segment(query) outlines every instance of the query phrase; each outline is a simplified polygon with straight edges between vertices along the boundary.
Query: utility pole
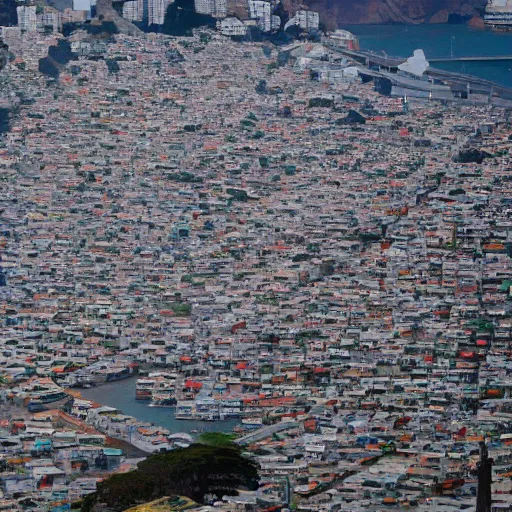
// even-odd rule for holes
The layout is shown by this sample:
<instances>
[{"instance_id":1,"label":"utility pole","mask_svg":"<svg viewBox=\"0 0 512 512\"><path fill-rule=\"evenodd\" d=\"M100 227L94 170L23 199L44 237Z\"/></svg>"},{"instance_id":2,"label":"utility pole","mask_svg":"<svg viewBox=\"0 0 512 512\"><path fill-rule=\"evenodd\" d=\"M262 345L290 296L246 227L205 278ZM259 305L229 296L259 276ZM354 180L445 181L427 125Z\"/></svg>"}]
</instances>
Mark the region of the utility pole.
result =
<instances>
[{"instance_id":1,"label":"utility pole","mask_svg":"<svg viewBox=\"0 0 512 512\"><path fill-rule=\"evenodd\" d=\"M491 494L492 472L492 468L493 460L488 458L488 450L485 442L480 442L480 458L478 463L477 472L478 480L477 499L476 512L491 512L491 508L492 498Z\"/></svg>"}]
</instances>

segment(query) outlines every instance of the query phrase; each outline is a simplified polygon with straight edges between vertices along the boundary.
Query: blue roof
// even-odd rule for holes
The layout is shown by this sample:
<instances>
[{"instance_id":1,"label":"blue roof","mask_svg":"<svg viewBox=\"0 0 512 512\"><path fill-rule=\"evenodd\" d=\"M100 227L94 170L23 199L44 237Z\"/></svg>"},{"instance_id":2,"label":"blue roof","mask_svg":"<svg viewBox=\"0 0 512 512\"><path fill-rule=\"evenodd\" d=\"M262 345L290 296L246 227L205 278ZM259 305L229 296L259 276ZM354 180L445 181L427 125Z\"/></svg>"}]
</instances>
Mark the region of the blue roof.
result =
<instances>
[{"instance_id":1,"label":"blue roof","mask_svg":"<svg viewBox=\"0 0 512 512\"><path fill-rule=\"evenodd\" d=\"M103 448L103 451L104 455L109 456L121 456L123 453L121 449L107 448Z\"/></svg>"}]
</instances>

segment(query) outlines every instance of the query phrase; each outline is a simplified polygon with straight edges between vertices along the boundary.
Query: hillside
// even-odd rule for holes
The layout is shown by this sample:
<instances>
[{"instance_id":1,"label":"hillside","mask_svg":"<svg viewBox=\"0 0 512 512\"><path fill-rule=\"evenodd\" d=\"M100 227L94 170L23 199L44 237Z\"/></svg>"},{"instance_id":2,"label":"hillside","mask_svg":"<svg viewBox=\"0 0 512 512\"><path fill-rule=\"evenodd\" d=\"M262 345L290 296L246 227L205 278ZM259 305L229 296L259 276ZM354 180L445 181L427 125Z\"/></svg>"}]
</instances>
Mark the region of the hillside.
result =
<instances>
[{"instance_id":1,"label":"hillside","mask_svg":"<svg viewBox=\"0 0 512 512\"><path fill-rule=\"evenodd\" d=\"M293 12L301 5L306 4L312 9L320 12L321 19L325 21L329 29L333 28L334 24L369 24L392 23L445 23L449 21L449 17L456 18L465 18L482 12L486 4L486 0L304 0L283 0L286 9Z\"/></svg>"},{"instance_id":2,"label":"hillside","mask_svg":"<svg viewBox=\"0 0 512 512\"><path fill-rule=\"evenodd\" d=\"M351 24L409 23L446 23L451 18L468 18L483 11L488 0L282 0L287 11L294 12L304 4L319 12L327 27L333 29L336 25ZM0 25L16 25L16 0L0 0ZM238 0L229 0L230 11L237 12L241 15L245 14L244 7L245 3Z\"/></svg>"}]
</instances>

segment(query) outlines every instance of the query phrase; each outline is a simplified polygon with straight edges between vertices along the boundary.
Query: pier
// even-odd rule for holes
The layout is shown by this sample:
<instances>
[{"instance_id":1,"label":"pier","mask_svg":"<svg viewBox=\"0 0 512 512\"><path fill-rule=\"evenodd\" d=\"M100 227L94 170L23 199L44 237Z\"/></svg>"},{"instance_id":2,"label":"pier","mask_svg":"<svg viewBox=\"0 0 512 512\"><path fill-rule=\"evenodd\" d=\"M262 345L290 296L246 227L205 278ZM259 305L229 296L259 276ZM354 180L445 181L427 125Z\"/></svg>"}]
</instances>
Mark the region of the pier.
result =
<instances>
[{"instance_id":1,"label":"pier","mask_svg":"<svg viewBox=\"0 0 512 512\"><path fill-rule=\"evenodd\" d=\"M377 54L370 51L359 51L336 48L329 45L325 45L332 49L364 64L369 65L373 64L389 68L397 68L399 64L405 61L407 57L390 56L382 52L382 54ZM506 61L512 61L512 54L510 55L476 56L463 56L457 57L453 56L433 58L426 57L430 64L449 62L483 62Z\"/></svg>"}]
</instances>

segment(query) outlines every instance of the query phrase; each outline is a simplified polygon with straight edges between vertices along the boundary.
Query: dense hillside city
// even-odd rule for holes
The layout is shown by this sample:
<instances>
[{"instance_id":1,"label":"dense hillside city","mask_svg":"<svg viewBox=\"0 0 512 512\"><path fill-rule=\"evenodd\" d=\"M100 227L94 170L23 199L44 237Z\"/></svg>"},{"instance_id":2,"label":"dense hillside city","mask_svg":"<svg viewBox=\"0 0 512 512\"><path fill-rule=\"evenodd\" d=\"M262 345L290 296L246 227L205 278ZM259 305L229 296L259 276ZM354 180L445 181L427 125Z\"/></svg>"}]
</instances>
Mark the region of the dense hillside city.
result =
<instances>
[{"instance_id":1,"label":"dense hillside city","mask_svg":"<svg viewBox=\"0 0 512 512\"><path fill-rule=\"evenodd\" d=\"M512 91L486 80L434 68L419 49L407 60L361 50L357 36L345 30L325 31L317 11L301 7L285 18L260 0L247 0L247 15L217 16L222 0L196 0L195 11L216 21L178 36L145 31L147 2L98 3L99 14L84 0L90 10L18 4L16 26L4 26L0 85L0 509L22 511L197 511L252 512L400 510L494 512L512 510L512 242L511 199ZM164 2L153 2L165 24Z\"/></svg>"},{"instance_id":2,"label":"dense hillside city","mask_svg":"<svg viewBox=\"0 0 512 512\"><path fill-rule=\"evenodd\" d=\"M481 16L487 3L501 0L451 0L435 2L424 0L417 1L405 0L338 0L331 2L323 0L313 0L309 2L299 2L295 0L284 0L283 5L285 10L292 13L307 5L310 9L318 12L329 28L335 28L336 24L349 23L451 23L469 19L474 16ZM0 0L0 25L16 25L16 0ZM72 8L73 0L48 0L49 5ZM234 6L243 3L236 0L228 0Z\"/></svg>"}]
</instances>

